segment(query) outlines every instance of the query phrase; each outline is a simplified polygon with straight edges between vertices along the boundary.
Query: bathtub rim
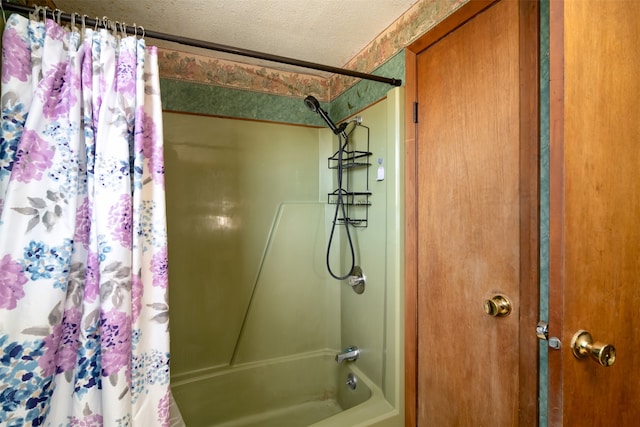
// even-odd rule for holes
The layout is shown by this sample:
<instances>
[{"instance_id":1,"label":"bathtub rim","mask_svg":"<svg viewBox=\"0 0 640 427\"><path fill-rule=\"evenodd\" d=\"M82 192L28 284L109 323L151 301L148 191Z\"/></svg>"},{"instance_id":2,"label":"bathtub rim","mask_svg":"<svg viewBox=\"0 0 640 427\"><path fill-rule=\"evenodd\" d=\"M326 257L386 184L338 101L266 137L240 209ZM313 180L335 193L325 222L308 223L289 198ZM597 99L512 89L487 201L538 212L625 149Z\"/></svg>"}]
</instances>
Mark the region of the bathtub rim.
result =
<instances>
[{"instance_id":1,"label":"bathtub rim","mask_svg":"<svg viewBox=\"0 0 640 427\"><path fill-rule=\"evenodd\" d=\"M347 369L356 376L360 385L365 385L370 393L369 397L361 403L338 413L313 423L308 427L359 427L377 425L378 422L391 419L399 413L398 409L393 407L386 399L381 388L374 383L359 367L356 362L345 362ZM233 371L244 371L288 362L314 358L326 358L333 359L338 350L330 349L319 350L265 360L234 365L228 365L180 374L178 380L172 379L171 384L172 389L184 386L200 381L212 379L229 374ZM338 387L346 387L341 378L338 378ZM202 371L206 371L203 375Z\"/></svg>"},{"instance_id":2,"label":"bathtub rim","mask_svg":"<svg viewBox=\"0 0 640 427\"><path fill-rule=\"evenodd\" d=\"M289 361L295 361L303 359L309 359L319 357L324 357L333 358L338 351L334 349L322 349L282 356L263 360L234 364L227 364L204 368L178 374L171 376L171 387L179 387L194 382L228 374L230 370L239 371L254 369L260 367L285 363Z\"/></svg>"}]
</instances>

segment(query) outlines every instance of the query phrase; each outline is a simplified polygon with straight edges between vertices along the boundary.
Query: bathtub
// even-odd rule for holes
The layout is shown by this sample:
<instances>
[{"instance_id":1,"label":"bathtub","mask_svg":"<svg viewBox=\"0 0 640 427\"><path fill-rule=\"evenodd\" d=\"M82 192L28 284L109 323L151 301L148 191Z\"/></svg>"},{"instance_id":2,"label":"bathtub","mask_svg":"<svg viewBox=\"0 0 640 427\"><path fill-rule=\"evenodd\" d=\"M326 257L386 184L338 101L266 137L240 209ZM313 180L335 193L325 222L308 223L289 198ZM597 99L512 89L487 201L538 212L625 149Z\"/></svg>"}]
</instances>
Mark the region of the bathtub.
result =
<instances>
[{"instance_id":1,"label":"bathtub","mask_svg":"<svg viewBox=\"0 0 640 427\"><path fill-rule=\"evenodd\" d=\"M172 392L184 422L187 427L338 427L370 426L369 421L378 419L393 412L393 408L384 398L382 391L365 376L355 362L335 363L335 351L321 351L220 369L214 372L193 373L172 379ZM351 387L346 383L351 379L355 379L355 387Z\"/></svg>"}]
</instances>

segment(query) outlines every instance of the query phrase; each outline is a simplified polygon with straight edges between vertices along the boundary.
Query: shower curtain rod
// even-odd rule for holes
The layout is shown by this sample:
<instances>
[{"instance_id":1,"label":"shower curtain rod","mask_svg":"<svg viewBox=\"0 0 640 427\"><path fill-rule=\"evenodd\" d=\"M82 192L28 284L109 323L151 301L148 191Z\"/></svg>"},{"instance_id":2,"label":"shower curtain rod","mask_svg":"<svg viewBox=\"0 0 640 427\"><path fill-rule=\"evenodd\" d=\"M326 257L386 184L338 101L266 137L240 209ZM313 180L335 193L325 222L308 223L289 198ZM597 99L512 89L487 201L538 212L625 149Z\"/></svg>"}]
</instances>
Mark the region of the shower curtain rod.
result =
<instances>
[{"instance_id":1,"label":"shower curtain rod","mask_svg":"<svg viewBox=\"0 0 640 427\"><path fill-rule=\"evenodd\" d=\"M245 49L169 34L144 29L144 36L155 39L178 43L184 45L264 60L311 69L317 70L384 83L394 86L402 86L402 79L389 78L331 66L306 61ZM30 13L34 12L35 8L2 1L2 6L5 11L13 11L23 13ZM46 16L52 18L67 22L71 22L73 18L71 14L55 11L55 17L52 10L46 8ZM102 20L85 17L84 21L88 26L105 25ZM138 27L130 26L122 26L127 34L138 34ZM75 14L77 20L83 15Z\"/></svg>"}]
</instances>

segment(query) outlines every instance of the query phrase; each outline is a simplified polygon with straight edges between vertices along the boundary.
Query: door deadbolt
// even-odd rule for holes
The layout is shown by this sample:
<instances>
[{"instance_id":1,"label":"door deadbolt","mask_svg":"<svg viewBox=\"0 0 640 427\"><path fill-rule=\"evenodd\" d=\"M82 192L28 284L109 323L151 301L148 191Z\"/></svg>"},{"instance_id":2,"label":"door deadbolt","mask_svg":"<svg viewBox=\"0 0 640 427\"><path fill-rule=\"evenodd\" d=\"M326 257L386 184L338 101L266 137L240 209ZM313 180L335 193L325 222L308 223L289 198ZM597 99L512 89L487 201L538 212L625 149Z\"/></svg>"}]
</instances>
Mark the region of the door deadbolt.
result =
<instances>
[{"instance_id":1,"label":"door deadbolt","mask_svg":"<svg viewBox=\"0 0 640 427\"><path fill-rule=\"evenodd\" d=\"M614 346L610 344L606 344L599 342L593 342L593 338L589 332L582 330L578 330L572 338L571 346L575 357L579 359L585 358L589 356L601 365L607 367L614 364L616 357L616 350Z\"/></svg>"},{"instance_id":2,"label":"door deadbolt","mask_svg":"<svg viewBox=\"0 0 640 427\"><path fill-rule=\"evenodd\" d=\"M496 317L502 317L507 316L511 313L512 307L510 301L505 297L501 295L495 295L490 299L484 300L484 309L485 313L491 316Z\"/></svg>"}]
</instances>

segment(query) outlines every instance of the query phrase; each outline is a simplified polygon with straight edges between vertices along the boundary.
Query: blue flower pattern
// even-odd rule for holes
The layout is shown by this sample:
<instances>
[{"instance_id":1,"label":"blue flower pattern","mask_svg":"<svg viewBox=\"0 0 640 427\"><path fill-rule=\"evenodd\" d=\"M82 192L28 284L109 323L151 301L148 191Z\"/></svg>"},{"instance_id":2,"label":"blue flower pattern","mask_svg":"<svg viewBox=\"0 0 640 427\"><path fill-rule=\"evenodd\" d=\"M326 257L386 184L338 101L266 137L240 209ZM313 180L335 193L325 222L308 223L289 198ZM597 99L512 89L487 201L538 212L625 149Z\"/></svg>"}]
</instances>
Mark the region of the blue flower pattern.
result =
<instances>
[{"instance_id":1,"label":"blue flower pattern","mask_svg":"<svg viewBox=\"0 0 640 427\"><path fill-rule=\"evenodd\" d=\"M78 359L75 379L74 393L80 397L84 396L91 388L95 387L102 388L100 371L101 373L100 353L98 325L92 325L85 331L86 339L80 348L78 354Z\"/></svg>"},{"instance_id":2,"label":"blue flower pattern","mask_svg":"<svg viewBox=\"0 0 640 427\"><path fill-rule=\"evenodd\" d=\"M0 390L0 421L6 421L8 426L22 426L29 422L34 426L42 425L49 409L48 403L53 391L52 381L53 377L45 377L38 375L39 369L36 359L44 354L44 340L25 341L21 343L9 341L8 336L3 334L0 338L0 376L3 380L4 388ZM27 408L25 417L16 417L14 413L23 405Z\"/></svg>"},{"instance_id":3,"label":"blue flower pattern","mask_svg":"<svg viewBox=\"0 0 640 427\"><path fill-rule=\"evenodd\" d=\"M30 280L50 279L54 279L54 287L66 292L67 282L73 248L73 243L71 239L65 239L63 245L51 248L41 241L31 241L24 251L24 257L21 262L25 272L30 273Z\"/></svg>"},{"instance_id":4,"label":"blue flower pattern","mask_svg":"<svg viewBox=\"0 0 640 427\"><path fill-rule=\"evenodd\" d=\"M0 138L0 180L4 178L8 179L14 163L19 141L28 115L23 104L19 103L9 109L2 109L2 122Z\"/></svg>"}]
</instances>

